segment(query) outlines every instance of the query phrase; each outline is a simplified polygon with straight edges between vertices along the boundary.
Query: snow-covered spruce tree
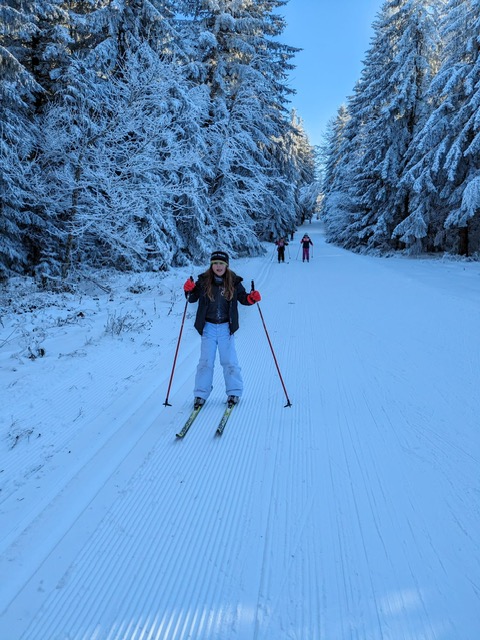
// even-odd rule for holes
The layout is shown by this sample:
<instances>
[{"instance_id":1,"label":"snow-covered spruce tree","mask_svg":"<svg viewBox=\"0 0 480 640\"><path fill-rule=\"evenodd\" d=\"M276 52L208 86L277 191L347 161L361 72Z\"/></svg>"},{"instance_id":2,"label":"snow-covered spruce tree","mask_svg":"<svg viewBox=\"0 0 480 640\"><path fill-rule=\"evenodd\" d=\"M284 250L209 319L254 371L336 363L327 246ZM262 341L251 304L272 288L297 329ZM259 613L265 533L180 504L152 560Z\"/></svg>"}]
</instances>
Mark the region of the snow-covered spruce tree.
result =
<instances>
[{"instance_id":1,"label":"snow-covered spruce tree","mask_svg":"<svg viewBox=\"0 0 480 640\"><path fill-rule=\"evenodd\" d=\"M351 249L364 248L375 227L376 220L375 213L371 208L366 209L363 202L363 196L373 178L370 174L365 175L365 156L369 141L366 135L365 110L368 116L373 117L369 110L369 104L364 101L365 88L363 76L355 86L353 94L349 97L346 111L341 113L341 120L337 117L336 130L332 133L336 136L332 140L332 147L334 151L336 168L332 176L332 181L324 195L323 209L327 230L327 239Z\"/></svg>"},{"instance_id":2,"label":"snow-covered spruce tree","mask_svg":"<svg viewBox=\"0 0 480 640\"><path fill-rule=\"evenodd\" d=\"M298 207L296 199L296 181L298 177L298 171L294 163L289 160L293 159L295 140L295 129L285 131L281 138L275 139L274 153L270 161L272 166L268 170L269 177L265 187L269 195L267 203L269 207L268 212L255 212L254 217L256 221L255 230L257 237L266 240L273 240L282 235L286 235L295 228L295 223L300 218L296 214Z\"/></svg>"},{"instance_id":3,"label":"snow-covered spruce tree","mask_svg":"<svg viewBox=\"0 0 480 640\"><path fill-rule=\"evenodd\" d=\"M458 239L445 248L467 256L474 252L480 257L480 37L480 0L472 0L461 4L465 14L458 21L464 25L462 32L465 48L464 58L457 60L454 88L461 99L460 109L453 116L451 126L452 137L445 160L445 168L448 180L441 194L446 200L450 212L445 222L445 229L458 230ZM451 7L447 3L447 11L460 9L457 3L451 2Z\"/></svg>"},{"instance_id":4,"label":"snow-covered spruce tree","mask_svg":"<svg viewBox=\"0 0 480 640\"><path fill-rule=\"evenodd\" d=\"M89 61L96 68L119 76L123 71L125 58L139 49L147 47L164 61L176 59L181 60L183 56L181 39L175 28L175 0L123 0L119 2L105 1L106 7L102 12L91 16L95 29L103 31L104 37L92 51Z\"/></svg>"},{"instance_id":5,"label":"snow-covered spruce tree","mask_svg":"<svg viewBox=\"0 0 480 640\"><path fill-rule=\"evenodd\" d=\"M186 195L196 187L198 154L195 146L199 98L195 93L196 89L186 86L177 66L162 62L145 44L134 54L128 55L121 73L106 81L79 64L76 70L72 67L69 82L72 92L47 110L42 128L42 159L45 184L44 206L55 219L64 236L63 251L57 255L62 274L81 265L109 266L121 269L164 269L182 262L182 241L177 230L177 214L181 215Z\"/></svg>"},{"instance_id":6,"label":"snow-covered spruce tree","mask_svg":"<svg viewBox=\"0 0 480 640\"><path fill-rule=\"evenodd\" d=\"M119 268L162 268L184 259L182 252L182 240L173 223L177 211L184 215L201 179L200 150L196 150L199 106L203 99L195 87L187 86L182 73L178 46L172 43L171 12L164 2L139 1L108 5L102 14L92 12L85 17L93 21L92 33L104 32L104 40L95 38L94 46L79 51L62 75L62 84L57 86L56 98L44 112L39 152L43 174L42 207L55 222L62 238L57 250L50 247L42 258L42 272L48 271L46 260L53 272L66 275L72 266L83 264L92 266L107 265Z\"/></svg>"},{"instance_id":7,"label":"snow-covered spruce tree","mask_svg":"<svg viewBox=\"0 0 480 640\"><path fill-rule=\"evenodd\" d=\"M36 19L37 30L30 44L31 46L29 53L32 72L36 80L44 90L35 106L35 115L40 112L43 106L54 96L58 89L58 83L62 81L63 72L68 66L75 43L75 35L70 18L71 9L70 5L74 3L51 0L37 0Z\"/></svg>"},{"instance_id":8,"label":"snow-covered spruce tree","mask_svg":"<svg viewBox=\"0 0 480 640\"><path fill-rule=\"evenodd\" d=\"M147 226L158 225L164 232L165 237L157 247L156 242L162 234L152 233L150 237L158 239L147 250L152 265L162 268L169 264L181 264L192 256L201 257L216 225L210 225L207 213L206 182L209 170L207 164L208 153L201 127L208 116L208 93L203 86L188 80L187 55L184 50L185 29L180 34L183 18L177 21L175 14L178 9L175 2L166 0L127 0L120 5L113 2L105 13L109 36L88 56L88 62L105 74L113 83L123 79L133 86L126 88L127 93L139 96L148 84L140 85L139 79L145 80L156 67L160 75L151 79L158 94L157 103L143 112L147 122L142 126L154 128L161 122L161 128L155 144L149 146L152 157L143 156L143 161L151 166L151 178L155 173L157 185L156 203L147 206L148 214L142 214L143 206L137 212L144 220L149 219ZM139 80L132 71L132 62L135 58ZM133 193L139 186L131 183ZM141 60L147 65L142 72ZM135 117L138 124L141 113ZM131 104L139 104L137 99Z\"/></svg>"},{"instance_id":9,"label":"snow-covered spruce tree","mask_svg":"<svg viewBox=\"0 0 480 640\"><path fill-rule=\"evenodd\" d=\"M292 92L285 84L286 71L294 67L288 62L292 57L296 49L280 45L276 52L281 62L271 68L273 85L281 89L282 93L278 100L278 106L273 109L281 134L275 134L269 146L264 150L268 155L268 171L269 179L268 186L269 198L265 203L271 207L265 210L265 215L258 221L257 230L259 237L270 238L273 231L274 236L289 233L306 219L311 219L317 209L320 187L317 171L317 150L310 144L301 119L293 108L290 112L287 122L285 107ZM283 28L283 20L277 28L279 34Z\"/></svg>"},{"instance_id":10,"label":"snow-covered spruce tree","mask_svg":"<svg viewBox=\"0 0 480 640\"><path fill-rule=\"evenodd\" d=\"M480 249L480 203L478 190L480 157L480 122L478 116L480 105L480 63L478 37L480 27L479 0L446 0L441 30L443 47L441 68L430 85L429 96L432 106L431 115L414 141L415 153L412 157L405 178L412 183L417 195L411 217L399 230L408 241L420 243L423 250L445 250L467 255Z\"/></svg>"},{"instance_id":11,"label":"snow-covered spruce tree","mask_svg":"<svg viewBox=\"0 0 480 640\"><path fill-rule=\"evenodd\" d=\"M386 16L390 14L387 2L373 24L374 34L360 77L355 86L352 95L348 98L345 116L341 122L337 118L336 131L331 133L338 136L332 139L332 144L335 155L334 162L337 168L330 185L325 193L323 207L327 214L325 218L328 239L348 248L356 249L365 248L375 231L379 215L377 209L368 204L367 191L377 185L379 171L374 156L376 152L375 142L368 137L367 132L373 128L373 123L377 121L387 98L382 93L389 90L390 85L382 82L385 65L391 60L391 53L382 29Z\"/></svg>"},{"instance_id":12,"label":"snow-covered spruce tree","mask_svg":"<svg viewBox=\"0 0 480 640\"><path fill-rule=\"evenodd\" d=\"M338 110L336 118L329 122L320 151L323 161L323 167L321 188L323 197L320 213L322 220L324 221L327 241L342 244L347 242L350 225L353 224L353 216L356 209L350 197L352 175L348 169L356 164L349 155L356 147L345 139L347 124L350 118L347 107L342 104Z\"/></svg>"},{"instance_id":13,"label":"snow-covered spruce tree","mask_svg":"<svg viewBox=\"0 0 480 640\"><path fill-rule=\"evenodd\" d=\"M324 201L324 212L328 210L327 225L331 230L330 238L350 248L384 251L397 246L391 238L392 231L408 214L408 192L399 190L399 184L404 168L406 154L420 119L419 106L425 85L429 80L432 19L426 0L390 0L385 2L373 25L374 36L366 57L361 76L347 105L348 119L342 131L342 137L337 153L341 160L341 165L335 175L335 186L329 184ZM335 223L328 225L328 219Z\"/></svg>"},{"instance_id":14,"label":"snow-covered spruce tree","mask_svg":"<svg viewBox=\"0 0 480 640\"><path fill-rule=\"evenodd\" d=\"M186 25L191 43L191 78L209 90L209 110L205 115L203 133L208 151L207 208L205 218L214 232L209 242L226 247L236 254L256 252L260 250L257 238L265 236L271 220L283 206L278 188L281 165L279 141L289 125L285 102L289 92L285 82L286 71L294 50L275 41L275 37L283 30L284 21L272 11L285 3L262 0L248 2L189 0L183 4L183 13L190 18ZM294 221L295 211L290 211L290 221Z\"/></svg>"},{"instance_id":15,"label":"snow-covered spruce tree","mask_svg":"<svg viewBox=\"0 0 480 640\"><path fill-rule=\"evenodd\" d=\"M188 80L188 55L184 49L185 30L181 28L185 17L177 18L179 9L177 0L126 0L121 6L113 5L108 10L109 39L94 51L96 67L100 66L117 78L121 78L126 71L124 59L131 55L126 80L135 85L131 91L141 93L142 89L132 72L132 59L136 59L138 72L142 78L149 75L154 67L161 71L154 81L158 95L157 107L144 112L146 118L153 118L153 126L161 121L161 131L155 147L150 148L154 154L150 160L157 173L158 186L157 203L149 209L153 217L159 216L161 229L168 227L168 250L149 249L150 258L156 256L162 268L169 264L182 264L192 256L202 256L205 252L205 240L211 237L214 226L209 226L206 203L206 181L209 169L206 161L208 154L202 129L208 110L207 93L204 86ZM144 74L140 68L140 60L149 61ZM142 55L135 57L142 50Z\"/></svg>"},{"instance_id":16,"label":"snow-covered spruce tree","mask_svg":"<svg viewBox=\"0 0 480 640\"><path fill-rule=\"evenodd\" d=\"M0 5L3 28L0 43L2 82L2 125L0 142L2 151L2 221L6 237L13 239L5 244L10 269L27 270L45 260L50 251L49 246L60 243L52 217L41 207L40 198L44 181L40 173L38 135L43 108L62 90L65 73L74 50L90 49L96 41L94 29L89 26L88 18L97 7L106 6L106 0L71 1L51 0L4 0ZM80 30L75 29L75 22L80 26Z\"/></svg>"},{"instance_id":17,"label":"snow-covered spruce tree","mask_svg":"<svg viewBox=\"0 0 480 640\"><path fill-rule=\"evenodd\" d=\"M284 197L292 190L293 203L295 211L295 217L292 224L292 217L288 215L287 225L287 231L293 229L295 224L302 223L306 220L310 220L317 211L317 204L320 192L320 184L317 174L317 150L310 144L302 120L293 109L291 115L290 127L287 131L286 136L290 143L284 154L287 160L281 173L285 176L287 184L290 188ZM284 203L289 202L283 198Z\"/></svg>"},{"instance_id":18,"label":"snow-covered spruce tree","mask_svg":"<svg viewBox=\"0 0 480 640\"><path fill-rule=\"evenodd\" d=\"M31 174L34 169L33 158L33 150L35 139L35 128L32 123L31 115L33 106L42 90L31 71L30 59L28 54L31 41L36 31L36 24L34 12L35 4L13 0L0 2L0 15L2 26L0 33L0 238L0 279L6 278L11 272L21 272L27 268L31 255L27 232L30 225L35 224L35 217L29 209L29 202L31 198Z\"/></svg>"},{"instance_id":19,"label":"snow-covered spruce tree","mask_svg":"<svg viewBox=\"0 0 480 640\"><path fill-rule=\"evenodd\" d=\"M336 117L331 119L327 124L327 128L322 141L319 152L322 158L322 165L323 165L321 186L323 194L328 194L336 183L338 173L342 163L342 157L340 153L341 144L343 139L343 132L348 121L349 117L346 105L341 105L337 111Z\"/></svg>"},{"instance_id":20,"label":"snow-covered spruce tree","mask_svg":"<svg viewBox=\"0 0 480 640\"><path fill-rule=\"evenodd\" d=\"M399 188L406 186L410 194L409 216L400 223L394 232L406 246L408 251L414 253L445 250L448 233L445 229L444 224L449 211L442 193L447 180L447 174L444 163L446 153L445 140L450 136L452 119L459 106L456 92L451 93L449 85L452 69L445 74L446 66L443 62L452 46L454 50L459 46L463 51L463 41L464 26L460 29L454 27L456 14L446 10L446 0L442 0L435 5L438 16L437 23L443 24L439 38L438 55L431 57L435 73L423 103L425 116L418 129L408 152L406 168ZM454 41L449 44L450 37Z\"/></svg>"},{"instance_id":21,"label":"snow-covered spruce tree","mask_svg":"<svg viewBox=\"0 0 480 640\"><path fill-rule=\"evenodd\" d=\"M374 26L375 34L363 68L361 103L350 103L349 110L353 117L353 104L358 108L362 124L359 134L363 141L363 153L358 156L361 162L356 173L356 198L361 208L356 217L352 230L361 242L366 242L367 247L383 251L398 247L392 233L399 223L408 216L409 208L409 192L398 187L404 170L406 155L422 116L420 105L431 77L430 59L435 47L434 28L429 0L391 0L385 2Z\"/></svg>"},{"instance_id":22,"label":"snow-covered spruce tree","mask_svg":"<svg viewBox=\"0 0 480 640\"><path fill-rule=\"evenodd\" d=\"M41 171L41 180L37 190L37 206L42 212L42 217L49 220L57 232L48 236L38 238L39 256L35 271L43 276L64 277L68 275L73 255L85 259L86 252L82 244L85 233L91 231L95 235L95 226L90 219L96 215L96 205L85 211L84 206L85 193L94 194L101 190L100 186L106 179L100 171L92 183L85 180L85 169L89 167L90 153L96 154L94 145L109 126L113 110L108 83L79 61L72 62L62 75L63 90L58 92L56 98L45 105L38 119L39 131L37 138L37 162Z\"/></svg>"}]
</instances>

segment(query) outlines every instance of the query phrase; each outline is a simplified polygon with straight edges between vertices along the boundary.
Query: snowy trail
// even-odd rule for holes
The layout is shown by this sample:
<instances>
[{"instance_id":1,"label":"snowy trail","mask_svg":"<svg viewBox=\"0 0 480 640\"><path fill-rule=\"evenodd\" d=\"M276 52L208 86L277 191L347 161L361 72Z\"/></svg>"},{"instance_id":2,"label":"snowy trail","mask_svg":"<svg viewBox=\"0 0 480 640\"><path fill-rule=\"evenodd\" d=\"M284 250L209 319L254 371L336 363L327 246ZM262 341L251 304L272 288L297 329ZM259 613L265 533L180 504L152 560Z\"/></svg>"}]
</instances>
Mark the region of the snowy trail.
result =
<instances>
[{"instance_id":1,"label":"snowy trail","mask_svg":"<svg viewBox=\"0 0 480 640\"><path fill-rule=\"evenodd\" d=\"M243 260L233 266L249 284L251 277L262 294L261 307L292 405L288 408L257 309L241 309L241 326L236 343L247 389L220 439L214 432L225 405L222 377L218 363L212 396L183 441L174 436L188 415L199 343L189 318L171 396L172 407L162 406L170 369L144 371L121 405L105 408L80 438L91 438L103 420L111 426L99 446L91 445L69 474L59 475L46 500L27 516L24 532L15 539L13 523L0 560L0 638L8 640L284 640L477 640L480 636L479 381L480 278L467 281L459 265L438 264L428 271L420 262L397 259L381 260L355 255L325 244L317 224L306 226L315 244L310 264L296 260L300 232L287 251L288 264L278 264L270 257ZM456 286L445 287L446 273Z\"/></svg>"}]
</instances>

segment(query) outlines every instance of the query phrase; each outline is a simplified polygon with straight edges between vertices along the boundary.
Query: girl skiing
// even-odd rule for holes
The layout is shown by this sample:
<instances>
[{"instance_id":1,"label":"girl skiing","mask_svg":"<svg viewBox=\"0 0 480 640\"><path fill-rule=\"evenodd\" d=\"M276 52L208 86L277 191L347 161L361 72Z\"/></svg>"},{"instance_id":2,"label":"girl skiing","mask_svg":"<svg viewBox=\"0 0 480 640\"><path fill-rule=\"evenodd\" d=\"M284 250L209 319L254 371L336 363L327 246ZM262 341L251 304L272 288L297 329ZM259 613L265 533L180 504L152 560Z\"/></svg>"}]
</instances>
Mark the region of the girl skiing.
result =
<instances>
[{"instance_id":1,"label":"girl skiing","mask_svg":"<svg viewBox=\"0 0 480 640\"><path fill-rule=\"evenodd\" d=\"M313 243L309 237L308 234L304 234L300 242L302 246L303 250L302 262L303 261L307 260L308 263L309 261L309 249L311 244L313 247Z\"/></svg>"},{"instance_id":2,"label":"girl skiing","mask_svg":"<svg viewBox=\"0 0 480 640\"><path fill-rule=\"evenodd\" d=\"M276 242L278 257L278 263L283 262L285 262L285 248L288 244L284 237L280 237Z\"/></svg>"},{"instance_id":3,"label":"girl skiing","mask_svg":"<svg viewBox=\"0 0 480 640\"><path fill-rule=\"evenodd\" d=\"M210 258L210 266L195 282L191 279L187 280L183 287L187 298L190 303L198 302L198 306L194 326L202 337L200 357L196 372L194 392L194 408L202 406L211 393L216 353L218 348L221 366L222 365L228 404L236 404L243 392L243 381L235 347L234 334L239 329L238 303L249 307L262 299L257 290L247 293L242 283L242 278L229 269L229 255L222 251L214 251Z\"/></svg>"}]
</instances>

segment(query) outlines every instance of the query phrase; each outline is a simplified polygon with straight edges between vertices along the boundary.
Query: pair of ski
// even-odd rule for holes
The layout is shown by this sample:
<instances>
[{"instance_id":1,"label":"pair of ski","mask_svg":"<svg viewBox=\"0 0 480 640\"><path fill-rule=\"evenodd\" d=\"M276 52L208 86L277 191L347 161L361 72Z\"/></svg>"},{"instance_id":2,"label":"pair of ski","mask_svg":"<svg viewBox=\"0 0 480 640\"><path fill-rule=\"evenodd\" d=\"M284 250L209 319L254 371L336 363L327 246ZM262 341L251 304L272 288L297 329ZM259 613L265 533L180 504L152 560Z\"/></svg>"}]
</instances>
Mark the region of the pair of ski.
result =
<instances>
[{"instance_id":1,"label":"pair of ski","mask_svg":"<svg viewBox=\"0 0 480 640\"><path fill-rule=\"evenodd\" d=\"M197 408L194 408L192 412L182 428L176 435L177 438L183 438L186 434L197 417L199 413L204 405L202 405ZM216 432L217 435L222 435L228 420L234 407L237 406L233 403L229 403L227 406L217 427Z\"/></svg>"}]
</instances>

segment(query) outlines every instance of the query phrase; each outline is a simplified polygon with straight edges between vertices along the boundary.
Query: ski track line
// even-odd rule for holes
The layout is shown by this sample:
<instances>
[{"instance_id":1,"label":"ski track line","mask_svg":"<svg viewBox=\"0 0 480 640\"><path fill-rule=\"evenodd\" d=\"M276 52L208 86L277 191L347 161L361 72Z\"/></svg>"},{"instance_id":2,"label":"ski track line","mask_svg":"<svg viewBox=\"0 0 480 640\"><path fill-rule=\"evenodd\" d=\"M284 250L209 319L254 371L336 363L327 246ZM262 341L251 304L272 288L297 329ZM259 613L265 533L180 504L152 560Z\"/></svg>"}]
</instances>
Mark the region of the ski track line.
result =
<instances>
[{"instance_id":1,"label":"ski track line","mask_svg":"<svg viewBox=\"0 0 480 640\"><path fill-rule=\"evenodd\" d=\"M369 479L364 483L365 488L370 487L373 495L382 496L381 492L377 490L374 491L375 483L374 478L370 478L367 470L375 468L374 464L377 457L374 450L371 456L365 455L369 452L365 450L365 446L369 443L373 443L378 442L378 437L373 438L366 437L355 439L355 432L349 422L349 431L350 435L349 442L356 442L355 446L352 450L355 454L358 463L359 469L364 469L368 474L363 473L364 477ZM351 405L350 410L345 410L345 416L354 415L358 417L358 424L362 424L361 415L359 411L359 407L353 407L352 402L353 398L349 399L347 395L347 387L343 384L343 391L341 388L339 393L345 397L345 400L341 402L341 405L347 408ZM371 409L376 403L372 403L368 400L368 396L364 391L363 395L370 414L374 419L374 423L378 425L380 424L375 417L375 412ZM387 441L378 451L379 455L387 453L391 447ZM362 376L353 375L349 381L353 389L357 379L362 379ZM418 546L418 535L416 540L413 529L411 531L413 542L410 548L414 548ZM408 478L403 474L404 478L399 486L408 486ZM352 393L352 397L359 398L363 396L355 389ZM426 615L426 623L430 628L430 633L434 626ZM351 481L352 488L362 486L362 483ZM422 591L418 589L418 600L423 603ZM370 458L370 464L363 464L360 467L360 460L364 460L368 462L369 456ZM411 580L416 583L415 575L412 569L411 574ZM336 378L341 381L341 371L339 369ZM354 460L350 452L345 458ZM403 510L399 507L399 513L405 513L409 510ZM382 518L376 518L377 522L382 522ZM382 432L379 430L377 436L382 436ZM414 488L411 495L415 494ZM344 439L344 447L346 441ZM434 553L438 558L438 554ZM360 455L360 450L363 453ZM431 546L433 551L433 544ZM392 424L390 420L390 425Z\"/></svg>"},{"instance_id":2,"label":"ski track line","mask_svg":"<svg viewBox=\"0 0 480 640\"><path fill-rule=\"evenodd\" d=\"M447 340L451 327L430 336L431 319L443 302L427 283L419 292L426 298L415 320L404 307L386 304L409 334L415 321L419 338L412 343L395 335L387 345L377 338L376 324L393 322L382 306L390 298L404 300L410 292L409 278L394 271L387 290L373 291L385 282L370 268L371 260L320 244L321 235L308 225L317 251L309 265L292 259L289 264L245 259L239 270L249 290L248 266L256 267L255 286L264 295L260 304L292 405L285 408L286 399L257 309L241 307L237 349L244 376L245 393L220 438L214 434L225 405L224 380L217 360L212 394L183 441L174 436L191 410L193 381L200 343L189 324L172 391L171 407L162 407L157 385L150 384L123 421L105 411L111 437L76 472L65 487L16 541L15 556L22 549L29 552L16 583L1 587L11 603L0 615L0 637L10 640L264 640L419 640L475 640L478 627L478 544L472 532L478 530L479 514L476 498L478 453L468 445L475 431L474 397L465 374L476 363L465 339L452 346L464 360L465 394L453 400L466 405L463 424L457 424L448 404L448 378L444 380L449 354L437 355L437 345ZM425 368L424 359L437 364L430 386L436 400L431 404L409 378L412 371L417 381ZM35 533L56 522L57 530L35 551ZM6 574L10 559L0 557L0 569ZM383 372L384 352L388 350L389 369ZM81 502L75 492L83 482Z\"/></svg>"},{"instance_id":3,"label":"ski track line","mask_svg":"<svg viewBox=\"0 0 480 640\"><path fill-rule=\"evenodd\" d=\"M372 492L377 483L374 477L371 478L368 470L374 467L375 453L369 454L369 450L364 450L361 458L358 452L362 446L374 441L364 434L364 439L357 439L356 430L348 416L355 416L355 424L362 425L362 411L357 401L361 396L356 388L350 395L343 381L347 370L350 379L357 380L363 377L354 369L362 363L351 355L356 353L354 335L353 340L345 333L347 344L333 346L337 354L348 353L350 371L343 368L341 356L331 379L338 380L338 390L329 394L342 409L342 413L338 412L335 421L335 433L341 435L338 444L328 433L331 487L334 493L332 504L337 505L333 529L338 532L337 542L342 560L342 571L337 573L337 583L344 595L346 609L340 617L342 621L342 636L350 637L350 634L358 633L359 637L378 637L382 634L379 610L373 607L370 619L365 617L358 608L361 599L371 593L373 604L376 600L375 589L371 579L372 567L363 529L364 509L360 509L357 495L363 486L366 490L372 482ZM346 512L355 516L358 525L353 529L358 535L343 535L352 524L344 522L342 505L351 505ZM373 523L378 533L380 520L377 515L377 505L369 499ZM336 469L344 468L348 482L340 483L334 479L338 474ZM367 581L363 584L356 584L352 578L357 574L366 576ZM362 560L365 564L365 569L357 572L351 567ZM337 495L337 486L352 487L343 495ZM343 308L339 315L348 320L348 314L343 314ZM347 433L349 446L347 447Z\"/></svg>"},{"instance_id":4,"label":"ski track line","mask_svg":"<svg viewBox=\"0 0 480 640\"><path fill-rule=\"evenodd\" d=\"M49 460L40 463L37 450L27 454L32 460L37 459L36 471L49 463L49 479L48 490L44 485L43 476L37 474L34 493L22 489L23 482L16 482L13 491L2 491L2 517L5 521L2 531L1 547L4 551L19 532L27 527L55 497L69 481L105 447L112 446L114 450L122 446L119 434L125 425L125 418L129 418L137 411L141 411L143 404L150 402L151 406L158 405L162 387L166 389L166 373L153 372L161 384L157 389L145 388L145 382L141 381L132 386L119 397L113 399L91 420L81 428L72 423L62 439L49 454ZM25 514L22 520L13 520L9 514L16 510L16 503L19 499L29 501L29 508L23 507ZM21 466L26 463L26 457L20 456L15 461L13 467L8 465L7 458L4 471L15 476L16 470L21 471ZM136 429L127 435L129 439L139 438L142 432ZM185 353L185 360L191 362L191 353ZM68 466L59 464L65 459L69 460ZM124 416L124 422L118 420L119 415ZM57 477L54 482L51 477Z\"/></svg>"},{"instance_id":5,"label":"ski track line","mask_svg":"<svg viewBox=\"0 0 480 640\"><path fill-rule=\"evenodd\" d=\"M150 399L126 421L116 435L115 445L110 441L91 458L85 464L50 504L24 532L17 540L11 551L1 557L1 573L7 572L11 554L18 554L21 548L25 557L24 570L18 572L15 578L2 586L2 602L8 602L33 569L45 557L45 564L50 567L42 574L42 567L39 571L40 577L33 576L27 584L33 591L29 600L30 605L44 598L41 594L48 584L52 585L60 578L64 565L57 562L60 557L70 557L77 545L88 538L92 533L107 504L118 489L115 482L121 468L135 463L135 451L141 450L140 456L145 456L144 447L149 445L149 441L157 435L158 427L155 422L146 430L135 433L131 426L147 422L146 417L152 415L152 406L158 404L155 392ZM55 527L50 524L51 535L39 545L35 537L35 527L49 522L57 523ZM77 493L76 488L79 482L82 486L82 500ZM72 537L76 541L71 550L68 545ZM6 628L11 630L11 621L6 620ZM57 524L62 523L61 529Z\"/></svg>"},{"instance_id":6,"label":"ski track line","mask_svg":"<svg viewBox=\"0 0 480 640\"><path fill-rule=\"evenodd\" d=\"M298 633L298 629L312 637L317 637L319 621L315 612L321 596L318 576L321 572L317 562L318 544L311 540L312 522L316 495L314 490L316 465L310 451L318 452L318 447L308 445L320 428L312 418L309 403L299 394L295 400L297 385L290 397L294 406L287 412L293 412L292 428L279 434L275 465L276 470L270 503L261 584L258 599L258 615L254 637L259 638L279 637L278 633ZM302 361L312 349L314 358L316 350L316 342L305 344L299 351L298 340L304 336L311 337L313 326L318 320L311 309L300 308L298 304L292 303L287 291L286 304L281 313L289 316L289 323L283 326L278 359L289 363L289 369L298 372L295 378L300 378L299 384L314 387L317 379L309 380L302 377ZM280 601L297 603L300 596L300 601L312 600L312 605L303 607L293 604L293 611L281 611ZM278 575L274 557L283 552L282 573ZM297 298L308 300L308 283L304 290L297 291ZM288 522L296 523L289 533ZM317 567L317 571L308 571L306 567ZM284 539L277 539L276 530ZM274 321L272 334L276 334Z\"/></svg>"},{"instance_id":7,"label":"ski track line","mask_svg":"<svg viewBox=\"0 0 480 640\"><path fill-rule=\"evenodd\" d=\"M71 476L70 470L76 466L77 451L84 458L86 449L93 455L111 435L109 429L116 429L116 417L113 412L127 415L147 397L150 390L144 390L145 382L141 375L146 368L141 347L136 350L138 358L124 363L125 357L121 342L111 340L113 347L98 365L95 374L96 379L111 380L110 385L87 385L88 381L69 373L68 387L48 390L48 400L34 410L36 426L28 447L20 442L15 456L6 456L2 459L3 479L0 505L7 525L2 527L2 535L6 534L12 520L10 512L16 509L15 503L20 499L25 501L22 509L29 500L32 504L31 519L37 514L41 505L46 505L51 498L42 487L42 478L46 473L57 472L59 489ZM64 408L72 403L70 391L75 388L88 388L90 396L89 402L96 407L94 415L82 414L81 407L73 406L68 412ZM32 423L32 408L23 402L15 412L16 421ZM165 363L152 364L151 374L157 376L159 385L167 378ZM34 476L39 488L34 496L22 491L23 486ZM41 435L43 423L58 423L58 428L47 436ZM73 461L67 467L69 475L61 476L60 464L66 457ZM190 361L191 355L186 348L179 356L179 363L184 360ZM34 363L49 368L49 360ZM113 378L112 370L121 379ZM93 377L89 372L88 379Z\"/></svg>"},{"instance_id":8,"label":"ski track line","mask_svg":"<svg viewBox=\"0 0 480 640\"><path fill-rule=\"evenodd\" d=\"M176 582L181 585L183 584L187 584L188 582L187 576L177 575L176 576ZM190 512L189 516L195 521L197 520L196 513L197 512ZM178 545L182 546L182 541L181 536L180 539L176 541ZM168 635L166 635L166 628L161 637L171 637ZM200 503L198 506L198 510L200 511L202 510L202 506ZM176 631L178 631L178 626L180 623L179 621L175 626ZM80 563L81 565L85 565L85 561L82 559ZM116 580L117 588L117 599L118 597L118 580ZM189 565L188 560L188 556L186 559L186 563L187 567ZM121 610L125 612L125 609L122 605ZM202 633L202 629L198 630L200 634ZM88 567L89 565L87 563L87 574L88 572ZM167 506L167 512L168 510L169 505L165 505ZM143 578L140 582L144 583ZM166 583L170 582L167 578ZM180 524L180 532L181 530L181 522ZM235 540L235 537L231 538L229 538ZM187 579L187 583L183 581ZM205 587L205 583L203 583L203 587ZM173 637L177 637L174 635L170 636ZM120 520L122 520L122 518L120 515ZM108 534L106 540L108 541ZM190 576L190 581L192 578L192 576ZM188 545L186 547L188 550ZM227 539L228 539L228 535L227 534ZM204 409L202 409L203 413ZM128 614L128 610L127 608L127 612ZM113 636L111 637L115 637L117 636ZM142 509L139 510L142 511ZM232 419L233 421L233 416ZM229 532L226 533L228 534Z\"/></svg>"},{"instance_id":9,"label":"ski track line","mask_svg":"<svg viewBox=\"0 0 480 640\"><path fill-rule=\"evenodd\" d=\"M231 421L233 425L234 421L234 415L232 415ZM81 582L82 582L84 578L82 577L80 581ZM53 629L51 629L50 632L53 632ZM206 410L202 410L202 414L204 411ZM199 420L200 419L197 419L197 423ZM192 431L194 428L195 427L192 427ZM230 427L231 425L229 424L228 426ZM107 535L107 540L108 538L108 533ZM83 615L82 613L82 619L83 617L84 613ZM27 636L28 638L28 634L27 632ZM88 565L89 564L85 565L88 566ZM197 426L199 425L194 425Z\"/></svg>"}]
</instances>

